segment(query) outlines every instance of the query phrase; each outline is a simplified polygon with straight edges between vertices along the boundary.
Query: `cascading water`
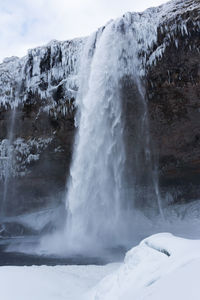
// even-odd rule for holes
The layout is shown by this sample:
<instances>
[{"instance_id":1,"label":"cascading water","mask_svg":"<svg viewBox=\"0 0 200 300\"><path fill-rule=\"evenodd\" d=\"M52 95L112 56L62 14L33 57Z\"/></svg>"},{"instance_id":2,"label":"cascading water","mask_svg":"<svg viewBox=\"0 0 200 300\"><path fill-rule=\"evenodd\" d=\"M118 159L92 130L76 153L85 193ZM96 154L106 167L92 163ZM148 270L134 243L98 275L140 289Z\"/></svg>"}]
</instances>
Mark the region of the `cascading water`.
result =
<instances>
[{"instance_id":1,"label":"cascading water","mask_svg":"<svg viewBox=\"0 0 200 300\"><path fill-rule=\"evenodd\" d=\"M11 176L12 172L13 164L13 149L12 144L14 136L15 117L16 113L16 106L15 104L16 100L12 89L12 96L14 100L14 103L13 108L11 112L10 121L10 125L9 130L7 143L6 148L6 154L5 158L6 162L4 165L5 170L4 183L3 188L4 186L3 193L3 198L1 202L1 206L0 217L3 218L5 217L5 207L8 194L9 184L9 180Z\"/></svg>"},{"instance_id":2,"label":"cascading water","mask_svg":"<svg viewBox=\"0 0 200 300\"><path fill-rule=\"evenodd\" d=\"M137 196L138 188L138 177L140 177L140 169L145 167L154 190L155 199L159 197L157 180L154 174L151 158L149 136L147 107L141 78L144 73L144 59L139 57L140 51L148 45L149 39L148 34L155 34L155 29L149 25L148 20L143 21L141 15L128 13L122 18L109 23L95 35L88 39L83 57L80 88L77 102L79 111L78 120L78 131L75 144L75 151L71 171L71 177L67 194L67 204L68 216L66 233L68 246L74 249L84 248L86 244L90 245L99 242L107 246L113 246L125 243L133 233L134 207L134 200ZM137 90L135 104L139 113L136 117L133 135L135 143L132 158L132 177L134 178L131 189L126 189L127 169L128 163L125 142L125 125L123 113L123 101L122 92L124 79L131 82ZM131 190L132 196L127 195L127 190ZM145 27L143 31L141 25Z\"/></svg>"},{"instance_id":3,"label":"cascading water","mask_svg":"<svg viewBox=\"0 0 200 300\"><path fill-rule=\"evenodd\" d=\"M10 94L10 78L16 79L21 69L24 69L19 79L22 84L21 95L22 105L19 110L30 101L32 112L32 101L39 109L37 117L43 112L51 112L56 119L60 114L72 118L71 109L66 100L75 97L78 108L76 119L78 127L70 180L68 184L66 204L68 212L67 225L63 233L58 232L44 239L44 248L57 253L62 252L69 254L66 250L77 249L79 253L83 253L82 249L87 245L102 244L106 247L112 247L116 245L125 245L128 240L132 246L138 227L144 236L147 232L146 228L142 227L144 219L136 212L142 209L146 217L152 207L155 216L158 212L162 215L162 203L160 197L156 164L152 158L150 132L148 121L148 111L145 96L145 70L148 70L148 90L152 103L155 90L154 79L150 82L155 70L158 76L157 67L146 69L153 64L157 64L172 43L179 48L179 38L189 36L191 31L187 29L188 21L185 17L185 5L180 1L174 1L173 5L169 4L159 8L153 8L143 13L129 13L116 21L112 21L89 38L61 43L54 42L45 47L40 47L31 51L28 56L18 62L14 61L19 70L13 74L14 66L4 66L6 72L9 76L8 85L3 94L7 96L1 100L3 105L11 103ZM19 165L23 167L17 175L26 176L27 166L31 162L39 159L39 152L33 154L29 151L24 151L32 145L32 139L25 141L14 141L14 148L20 146L19 157L23 157ZM9 181L12 151L3 156L2 163L7 155L5 180L4 197L3 204L8 201L10 190ZM86 45L82 61L81 72L79 72L79 57L82 53L82 44ZM52 126L58 128L54 133L60 144L60 128L54 121ZM68 142L65 146L61 140L64 149L57 147L54 152L68 150ZM57 95L63 98L58 100L62 104L57 106ZM198 19L194 24L195 30L199 27ZM157 124L159 109L155 112L157 121L153 125ZM80 83L76 84L77 75L80 76ZM13 190L19 186L16 179ZM13 130L11 132L9 145L11 145ZM54 143L50 149L57 145L56 139ZM37 136L43 128L38 128ZM38 169L30 166L33 172ZM50 244L45 243L49 237ZM180 20L183 11L184 19ZM11 129L15 126L12 120ZM38 146L36 140L33 147ZM2 171L1 178L5 177ZM1 146L5 144L3 139ZM70 131L69 140L72 136ZM76 92L78 87L78 98ZM153 107L157 105L154 101ZM16 153L16 162L18 157Z\"/></svg>"}]
</instances>

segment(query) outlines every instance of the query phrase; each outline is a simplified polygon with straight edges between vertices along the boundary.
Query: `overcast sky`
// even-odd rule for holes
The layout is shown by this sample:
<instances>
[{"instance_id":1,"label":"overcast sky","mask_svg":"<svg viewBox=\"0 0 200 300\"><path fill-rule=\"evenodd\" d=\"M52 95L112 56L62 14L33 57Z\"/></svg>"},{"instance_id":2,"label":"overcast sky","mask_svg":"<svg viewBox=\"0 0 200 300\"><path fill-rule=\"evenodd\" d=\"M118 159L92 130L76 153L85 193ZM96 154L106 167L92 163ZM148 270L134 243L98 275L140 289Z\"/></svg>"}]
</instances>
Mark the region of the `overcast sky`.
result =
<instances>
[{"instance_id":1,"label":"overcast sky","mask_svg":"<svg viewBox=\"0 0 200 300\"><path fill-rule=\"evenodd\" d=\"M48 43L51 39L64 40L87 35L91 33L111 19L115 18L128 11L141 11L149 7L159 5L168 1L165 0L0 0L0 40L1 44L0 51L0 62L5 57L14 55L17 56L22 56L26 54L27 49Z\"/></svg>"}]
</instances>

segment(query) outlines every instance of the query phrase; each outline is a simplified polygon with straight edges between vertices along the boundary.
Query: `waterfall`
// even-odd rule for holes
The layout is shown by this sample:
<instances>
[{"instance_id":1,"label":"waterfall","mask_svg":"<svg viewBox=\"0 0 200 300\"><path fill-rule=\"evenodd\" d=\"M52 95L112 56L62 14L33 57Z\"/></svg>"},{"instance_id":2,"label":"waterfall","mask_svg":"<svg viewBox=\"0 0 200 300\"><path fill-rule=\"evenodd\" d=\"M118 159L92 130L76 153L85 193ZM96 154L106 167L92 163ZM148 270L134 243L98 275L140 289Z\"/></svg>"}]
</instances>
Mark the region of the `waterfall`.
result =
<instances>
[{"instance_id":1,"label":"waterfall","mask_svg":"<svg viewBox=\"0 0 200 300\"><path fill-rule=\"evenodd\" d=\"M15 93L12 88L11 94L14 101L13 107L11 111L10 118L10 124L8 134L8 136L5 147L6 147L5 155L5 159L6 161L4 165L4 170L5 168L4 175L3 193L3 197L1 203L0 217L3 218L6 216L6 203L10 186L10 181L9 181L12 176L13 168L13 154L14 156L13 149L13 145L14 133L15 126L16 106L16 100Z\"/></svg>"},{"instance_id":2,"label":"waterfall","mask_svg":"<svg viewBox=\"0 0 200 300\"><path fill-rule=\"evenodd\" d=\"M75 121L77 128L70 174L67 181L66 204L67 215L65 228L41 239L39 251L43 253L59 253L63 255L99 255L114 248L118 250L121 246L127 248L142 239L147 232L151 233L151 222L148 218L150 213L162 215L162 204L160 195L156 160L152 153L152 149L148 116L148 109L145 90L145 82L146 68L151 58L151 50L157 40L157 27L160 20L155 18L150 9L143 13L127 13L122 17L107 24L89 37L84 44L79 72L79 88L76 100L77 110Z\"/></svg>"},{"instance_id":3,"label":"waterfall","mask_svg":"<svg viewBox=\"0 0 200 300\"><path fill-rule=\"evenodd\" d=\"M79 249L86 245L102 243L108 246L118 245L131 237L133 229L134 208L138 190L138 179L141 168L145 168L154 190L154 198L159 197L157 180L152 166L150 148L147 105L145 98L145 93L141 79L144 74L144 59L139 57L140 52L148 43L150 33L155 35L155 31L146 18L144 23L141 15L128 13L121 18L110 22L103 28L89 38L85 46L80 74L80 87L77 102L78 108L77 123L78 129L74 149L74 155L70 173L66 202L68 214L66 232L68 247ZM135 121L134 139L135 143L132 155L132 187L127 189L127 168L129 164L127 160L127 153L125 137L125 123L123 113L124 104L122 94L124 80L133 84L136 90L135 104L139 112ZM143 32L141 26L146 27ZM160 202L158 201L160 211Z\"/></svg>"}]
</instances>

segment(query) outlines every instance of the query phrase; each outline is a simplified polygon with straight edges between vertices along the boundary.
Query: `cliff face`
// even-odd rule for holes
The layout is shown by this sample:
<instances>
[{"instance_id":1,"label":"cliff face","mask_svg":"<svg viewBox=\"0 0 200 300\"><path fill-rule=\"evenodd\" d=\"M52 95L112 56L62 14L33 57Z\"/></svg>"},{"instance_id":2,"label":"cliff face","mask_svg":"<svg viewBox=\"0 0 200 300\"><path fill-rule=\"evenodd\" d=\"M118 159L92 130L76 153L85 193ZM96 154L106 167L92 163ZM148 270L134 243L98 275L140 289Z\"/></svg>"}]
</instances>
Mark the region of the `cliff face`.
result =
<instances>
[{"instance_id":1,"label":"cliff face","mask_svg":"<svg viewBox=\"0 0 200 300\"><path fill-rule=\"evenodd\" d=\"M191 0L181 1L176 0L159 7L147 10L141 16L144 25L141 29L146 40L146 45L142 40L138 42L143 45L139 53L145 71L142 75L145 87L149 118L149 125L152 155L152 159L158 166L159 185L163 203L181 202L199 199L200 193L199 185L200 173L200 138L199 134L200 128L199 108L200 86L200 2ZM137 166L131 166L131 161L135 147L135 140L134 131L137 131L137 120L141 110L140 106L141 100L136 86L126 77L123 83L123 100L125 105L126 138L128 161L128 167L131 175L131 169L135 170ZM141 178L142 184L145 190L146 175L148 172L144 162L144 170L139 170L138 174ZM144 137L139 137L138 140L142 144ZM145 36L146 29L150 35ZM141 155L144 150L141 147L140 151ZM149 21L149 25L145 25Z\"/></svg>"},{"instance_id":2,"label":"cliff face","mask_svg":"<svg viewBox=\"0 0 200 300\"><path fill-rule=\"evenodd\" d=\"M48 45L44 47L40 47L29 51L27 56L21 59L15 57L5 60L0 66L0 158L1 167L0 172L1 185L0 188L0 198L4 199L3 208L9 215L21 213L27 211L31 211L42 207L54 205L60 201L63 193L71 159L72 148L74 133L74 117L75 107L74 103L77 91L77 77L80 57L84 41L84 39L77 39L72 41L62 42L53 41Z\"/></svg>"},{"instance_id":3,"label":"cliff face","mask_svg":"<svg viewBox=\"0 0 200 300\"><path fill-rule=\"evenodd\" d=\"M4 60L0 67L0 198L6 200L1 204L6 215L13 215L40 210L47 207L54 207L62 202L67 177L69 173L75 129L74 119L76 107L76 98L78 87L78 76L81 56L84 44L86 39L76 39L71 41L61 42L54 41L44 47L40 47L29 51L27 56L21 59L15 57ZM144 21L152 20L154 36L145 49L140 51L145 71L143 78L145 83L149 114L149 122L152 144L152 152L158 163L161 191L164 198L172 196L175 201L194 199L200 196L198 185L200 178L200 54L200 4L198 0L188 0L184 1L175 0L161 7L147 10L144 14L130 14L130 18L144 18ZM131 82L125 80L125 86L124 100L127 104L126 114L128 130L127 142L131 144L131 126L134 126L134 120L136 112L134 98L137 92ZM129 157L133 148L132 144L128 150Z\"/></svg>"},{"instance_id":4,"label":"cliff face","mask_svg":"<svg viewBox=\"0 0 200 300\"><path fill-rule=\"evenodd\" d=\"M155 53L160 48L164 49L161 57L153 64L147 68L147 77L146 81L150 120L151 134L155 149L159 156L157 158L159 162L160 184L164 194L166 192L171 193L173 197L173 201L182 201L194 199L198 199L200 194L199 184L200 176L200 114L200 19L200 5L199 1L177 1L175 8L175 15L167 17L158 28L157 41Z\"/></svg>"}]
</instances>

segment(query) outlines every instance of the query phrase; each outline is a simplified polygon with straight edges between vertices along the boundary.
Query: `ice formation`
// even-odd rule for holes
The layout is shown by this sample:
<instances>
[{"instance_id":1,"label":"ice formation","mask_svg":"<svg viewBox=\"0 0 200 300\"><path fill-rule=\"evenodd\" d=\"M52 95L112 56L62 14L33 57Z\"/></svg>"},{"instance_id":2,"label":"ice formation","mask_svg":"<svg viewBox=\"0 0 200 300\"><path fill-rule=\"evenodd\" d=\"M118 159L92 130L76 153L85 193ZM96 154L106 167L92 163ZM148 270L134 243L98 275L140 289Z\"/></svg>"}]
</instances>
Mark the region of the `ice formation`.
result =
<instances>
[{"instance_id":1,"label":"ice formation","mask_svg":"<svg viewBox=\"0 0 200 300\"><path fill-rule=\"evenodd\" d=\"M141 82L149 68L161 59L167 48L173 43L178 48L180 39L184 38L185 43L189 49L193 49L188 37L194 32L200 32L200 23L198 19L199 6L198 1L184 0L186 1L174 0L157 8L151 8L142 13L127 13L116 21L111 21L95 33L91 37L62 42L54 41L45 46L29 50L28 55L22 58L13 57L5 59L0 66L0 106L3 112L20 109L34 101L38 103L39 107L38 118L40 113L46 113L56 118L60 114L66 116L71 113L75 105L79 106L80 113L76 118L76 124L79 128L79 134L76 141L76 149L71 172L71 185L68 190L67 204L74 219L80 220L79 226L83 232L88 231L83 227L92 228L93 235L98 235L98 229L101 215L110 221L103 222L105 232L112 227L112 234L116 224L124 226L123 218L130 219L127 214L127 208L122 207L120 199L124 197L123 184L123 166L125 158L125 151L123 141L123 124L121 116L121 105L119 97L119 83L123 76L130 76L137 86L141 97L142 113L139 122L141 130L136 134L143 136L147 161L150 153L147 109L145 101L145 93ZM25 176L28 172L26 167L39 159L41 154L51 142L54 137L27 138L17 137L12 139L7 136L0 139L0 161L1 167L0 178L4 180L9 176ZM99 190L110 199L115 199L114 204L109 201L102 201ZM93 208L100 216L91 216L89 210ZM155 191L159 199L158 185L154 179ZM88 199L91 194L96 198L92 204ZM82 205L85 207L84 214L79 215ZM82 217L88 220L82 227ZM56 146L55 153L63 150ZM106 131L106 126L110 128L110 132ZM159 211L162 210L158 200ZM81 192L82 200L78 199ZM107 211L112 211L112 217ZM104 155L107 148L108 153ZM90 225L96 223L95 227ZM200 51L197 46L196 51ZM122 219L120 215L125 215ZM84 167L79 169L80 165ZM120 235L120 231L116 234Z\"/></svg>"},{"instance_id":2,"label":"ice formation","mask_svg":"<svg viewBox=\"0 0 200 300\"><path fill-rule=\"evenodd\" d=\"M119 242L123 244L122 237L129 240L134 231L131 222L134 218L134 195L138 194L137 177L144 163L147 167L146 171L152 179L150 183L154 191L160 213L162 214L162 208L157 179L156 168L151 161L151 150L149 144L148 112L142 80L149 65L154 64L161 58L165 50L178 33L182 36L188 36L187 24L190 20L178 18L180 13L184 13L184 9L190 10L195 8L193 2L187 0L183 5L181 1L173 1L160 7L147 10L143 13L127 13L117 20L111 21L97 32L89 37L85 46L81 67L79 92L77 98L77 103L79 108L78 123L79 130L76 139L74 157L71 169L71 180L68 185L66 204L69 213L67 227L67 237L69 246L83 247L87 244L96 244L101 240L104 245L115 245ZM139 94L135 96L140 98L139 108L140 114L137 121L136 131L132 133L135 137L134 153L135 157L134 166L134 172L135 182L132 186L131 196L125 197L125 163L126 157L124 143L124 130L121 91L121 83L124 77L131 81L135 84ZM160 45L159 30L165 33ZM145 157L141 160L139 154L144 149ZM194 30L200 30L198 24L194 26ZM136 98L131 101L138 101ZM144 139L139 139L140 135Z\"/></svg>"},{"instance_id":3,"label":"ice formation","mask_svg":"<svg viewBox=\"0 0 200 300\"><path fill-rule=\"evenodd\" d=\"M40 153L46 149L46 148L52 140L52 138L37 138L39 139L33 138L26 141L22 138L18 138L10 144L8 139L5 139L0 142L0 180L4 180L6 176L6 172L8 172L10 177L23 176L27 175L27 166L33 162L39 160Z\"/></svg>"},{"instance_id":4,"label":"ice formation","mask_svg":"<svg viewBox=\"0 0 200 300\"><path fill-rule=\"evenodd\" d=\"M78 75L80 67L80 59L84 45L88 38L80 38L72 40L61 42L55 40L51 41L48 45L29 50L28 55L22 58L14 57L6 58L0 66L0 103L1 107L10 107L17 106L21 103L26 102L32 93L38 94L45 104L53 107L56 104L52 100L53 93L57 87L63 85L65 97L75 97L79 86L78 79ZM187 16L188 13L199 9L198 1L194 1L188 0L184 1L178 0L173 0L165 4L155 8L148 9L142 13L127 13L124 15L131 22L135 23L135 28L133 25L133 30L139 31L138 40L138 44L141 45L140 53L143 57L143 61L144 65L156 64L156 61L161 58L166 48L173 41L178 48L178 34L184 36L187 41L187 36L192 33L187 30L188 24L192 23L193 31L200 31L200 22L195 14L193 18ZM18 99L14 102L12 94L16 91L16 85L20 86L20 93ZM158 41L158 33L163 37L160 45ZM103 31L105 26L98 31ZM99 33L97 33L95 38L98 38ZM143 24L139 28L137 24ZM195 50L200 51L200 49Z\"/></svg>"},{"instance_id":5,"label":"ice formation","mask_svg":"<svg viewBox=\"0 0 200 300\"><path fill-rule=\"evenodd\" d=\"M85 39L76 39L64 42L52 41L48 45L29 50L28 55L20 59L15 57L4 59L3 63L0 66L0 103L1 107L9 108L10 107L18 106L30 100L31 95L35 94L39 96L42 102L41 105L44 110L48 111L56 105L56 103L53 99L53 95L56 89L61 85L63 89L64 97L69 99L75 97L77 89L77 77L79 66L79 61L82 47L84 43ZM14 95L18 88L17 100L16 98L14 102Z\"/></svg>"}]
</instances>

